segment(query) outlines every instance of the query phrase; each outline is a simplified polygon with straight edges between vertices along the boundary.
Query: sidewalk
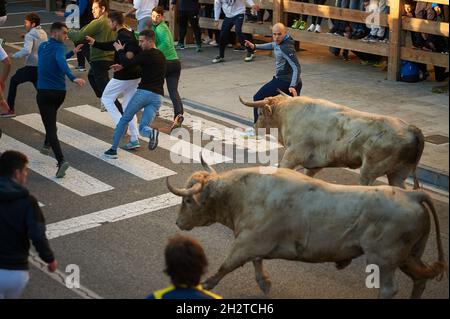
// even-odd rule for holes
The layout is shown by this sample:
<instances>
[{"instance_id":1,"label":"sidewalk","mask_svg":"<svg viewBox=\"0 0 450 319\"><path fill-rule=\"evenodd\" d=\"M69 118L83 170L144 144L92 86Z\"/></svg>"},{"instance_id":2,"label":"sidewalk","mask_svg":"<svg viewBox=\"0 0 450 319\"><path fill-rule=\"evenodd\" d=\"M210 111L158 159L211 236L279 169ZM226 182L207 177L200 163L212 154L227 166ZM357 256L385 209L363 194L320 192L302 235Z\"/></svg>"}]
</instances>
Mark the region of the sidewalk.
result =
<instances>
[{"instance_id":1,"label":"sidewalk","mask_svg":"<svg viewBox=\"0 0 450 319\"><path fill-rule=\"evenodd\" d=\"M386 73L375 67L360 64L360 60L351 54L349 62L333 56L325 47L302 44L303 51L299 52L299 58L302 68L303 88L301 94L318 98L322 98L351 107L358 110L398 117L419 127L423 132L427 140L420 164L421 170L418 175L423 180L448 189L449 161L449 119L449 92L438 94L431 91L434 86L448 86L448 82L429 81L414 83L393 82L386 80ZM242 53L233 52L230 48L226 52L226 62L214 65L210 62L217 53L217 48L207 48L200 56L193 56L195 50L187 49L180 53L183 67L180 85L180 93L183 98L193 101L252 120L252 111L238 102L238 95L250 100L260 87L272 78L274 70L274 59L269 56L259 56L251 63L243 62ZM428 177L428 171L438 175ZM202 63L198 62L201 57Z\"/></svg>"}]
</instances>

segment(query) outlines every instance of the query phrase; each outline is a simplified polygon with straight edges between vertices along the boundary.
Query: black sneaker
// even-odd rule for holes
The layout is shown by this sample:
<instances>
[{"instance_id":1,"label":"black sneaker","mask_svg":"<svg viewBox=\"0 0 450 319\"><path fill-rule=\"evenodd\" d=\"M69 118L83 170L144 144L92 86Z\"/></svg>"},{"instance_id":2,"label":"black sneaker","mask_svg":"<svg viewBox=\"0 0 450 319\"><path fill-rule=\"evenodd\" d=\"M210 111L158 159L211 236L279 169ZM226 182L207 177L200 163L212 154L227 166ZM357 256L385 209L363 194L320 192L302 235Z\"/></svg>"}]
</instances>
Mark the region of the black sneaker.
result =
<instances>
[{"instance_id":1,"label":"black sneaker","mask_svg":"<svg viewBox=\"0 0 450 319\"><path fill-rule=\"evenodd\" d=\"M149 140L148 147L149 150L153 150L157 148L158 142L159 130L157 129L153 129L153 133Z\"/></svg>"},{"instance_id":2,"label":"black sneaker","mask_svg":"<svg viewBox=\"0 0 450 319\"><path fill-rule=\"evenodd\" d=\"M332 33L336 36L340 36L344 37L344 32L342 30L338 30L334 33Z\"/></svg>"},{"instance_id":3,"label":"black sneaker","mask_svg":"<svg viewBox=\"0 0 450 319\"><path fill-rule=\"evenodd\" d=\"M40 153L44 155L48 155L50 154L51 146L49 145L44 144L42 148L40 149Z\"/></svg>"},{"instance_id":4,"label":"black sneaker","mask_svg":"<svg viewBox=\"0 0 450 319\"><path fill-rule=\"evenodd\" d=\"M65 175L66 170L69 168L69 163L65 161L63 161L57 165L58 169L56 173L56 178L63 178Z\"/></svg>"},{"instance_id":5,"label":"black sneaker","mask_svg":"<svg viewBox=\"0 0 450 319\"><path fill-rule=\"evenodd\" d=\"M118 151L111 148L105 152L104 153L105 156L112 159L117 159L118 157L117 152Z\"/></svg>"},{"instance_id":6,"label":"black sneaker","mask_svg":"<svg viewBox=\"0 0 450 319\"><path fill-rule=\"evenodd\" d=\"M184 120L184 118L182 114L178 114L175 118L171 126L170 131L171 132L175 129L181 127Z\"/></svg>"},{"instance_id":7,"label":"black sneaker","mask_svg":"<svg viewBox=\"0 0 450 319\"><path fill-rule=\"evenodd\" d=\"M334 34L338 29L336 27L332 27L328 32L328 34Z\"/></svg>"}]
</instances>

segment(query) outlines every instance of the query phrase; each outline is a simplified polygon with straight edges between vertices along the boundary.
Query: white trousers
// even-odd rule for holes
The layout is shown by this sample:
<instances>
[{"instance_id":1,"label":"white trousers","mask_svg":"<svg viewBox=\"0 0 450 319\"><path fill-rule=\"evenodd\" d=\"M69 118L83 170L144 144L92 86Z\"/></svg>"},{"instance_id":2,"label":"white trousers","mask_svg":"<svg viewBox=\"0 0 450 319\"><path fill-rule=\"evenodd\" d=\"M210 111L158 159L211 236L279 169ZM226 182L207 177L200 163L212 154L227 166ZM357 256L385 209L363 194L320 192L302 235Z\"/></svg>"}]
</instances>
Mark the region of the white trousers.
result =
<instances>
[{"instance_id":1,"label":"white trousers","mask_svg":"<svg viewBox=\"0 0 450 319\"><path fill-rule=\"evenodd\" d=\"M17 299L21 297L22 293L26 286L29 280L29 271L0 269L0 299Z\"/></svg>"},{"instance_id":2,"label":"white trousers","mask_svg":"<svg viewBox=\"0 0 450 319\"><path fill-rule=\"evenodd\" d=\"M119 111L114 103L117 98L121 95L123 96L122 107L124 112L129 102L133 96L136 92L140 79L126 80L120 80L112 78L108 83L101 97L101 101L105 107L112 118L115 125L117 125L122 115ZM137 118L138 117L134 116L128 127L131 141L137 141L139 137L139 134L137 122Z\"/></svg>"}]
</instances>

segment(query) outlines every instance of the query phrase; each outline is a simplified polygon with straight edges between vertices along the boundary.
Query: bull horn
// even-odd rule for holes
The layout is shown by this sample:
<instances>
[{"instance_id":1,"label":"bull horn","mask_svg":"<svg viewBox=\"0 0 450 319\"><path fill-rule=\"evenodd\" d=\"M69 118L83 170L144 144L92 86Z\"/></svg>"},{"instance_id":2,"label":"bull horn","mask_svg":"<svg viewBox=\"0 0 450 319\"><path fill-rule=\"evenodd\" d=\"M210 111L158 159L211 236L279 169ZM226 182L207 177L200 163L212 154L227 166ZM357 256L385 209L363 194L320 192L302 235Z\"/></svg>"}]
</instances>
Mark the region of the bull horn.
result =
<instances>
[{"instance_id":1,"label":"bull horn","mask_svg":"<svg viewBox=\"0 0 450 319\"><path fill-rule=\"evenodd\" d=\"M257 108L261 107L265 107L267 104L268 103L266 99L258 101L253 102L249 102L245 101L239 96L239 99L241 103L247 106L252 107L257 107Z\"/></svg>"},{"instance_id":2,"label":"bull horn","mask_svg":"<svg viewBox=\"0 0 450 319\"><path fill-rule=\"evenodd\" d=\"M190 188L189 189L183 188L177 188L172 186L169 181L169 177L167 177L166 180L166 185L170 192L178 196L191 196L198 193L202 191L203 185L204 184L198 183L197 183Z\"/></svg>"},{"instance_id":3,"label":"bull horn","mask_svg":"<svg viewBox=\"0 0 450 319\"><path fill-rule=\"evenodd\" d=\"M280 89L278 88L277 90L279 94L283 96L284 97L291 98L293 97L289 95L284 92Z\"/></svg>"},{"instance_id":4,"label":"bull horn","mask_svg":"<svg viewBox=\"0 0 450 319\"><path fill-rule=\"evenodd\" d=\"M216 170L210 166L210 165L206 163L202 156L202 152L200 152L200 160L203 168L207 171L211 173L215 173L217 174Z\"/></svg>"}]
</instances>

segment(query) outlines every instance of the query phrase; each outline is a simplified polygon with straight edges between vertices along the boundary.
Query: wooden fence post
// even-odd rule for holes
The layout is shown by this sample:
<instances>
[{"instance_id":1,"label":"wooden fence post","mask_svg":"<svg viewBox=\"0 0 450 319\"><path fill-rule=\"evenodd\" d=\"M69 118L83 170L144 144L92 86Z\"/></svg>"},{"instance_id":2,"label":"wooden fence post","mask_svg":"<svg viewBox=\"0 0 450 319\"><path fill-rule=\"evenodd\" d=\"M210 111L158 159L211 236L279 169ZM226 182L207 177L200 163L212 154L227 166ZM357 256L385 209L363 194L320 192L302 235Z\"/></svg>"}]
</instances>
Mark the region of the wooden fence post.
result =
<instances>
[{"instance_id":1,"label":"wooden fence post","mask_svg":"<svg viewBox=\"0 0 450 319\"><path fill-rule=\"evenodd\" d=\"M273 0L273 24L280 22L284 23L283 14L283 0Z\"/></svg>"},{"instance_id":2,"label":"wooden fence post","mask_svg":"<svg viewBox=\"0 0 450 319\"><path fill-rule=\"evenodd\" d=\"M389 45L388 68L388 80L397 81L399 77L400 65L400 51L402 31L402 22L403 0L389 0L390 9L389 18Z\"/></svg>"}]
</instances>

